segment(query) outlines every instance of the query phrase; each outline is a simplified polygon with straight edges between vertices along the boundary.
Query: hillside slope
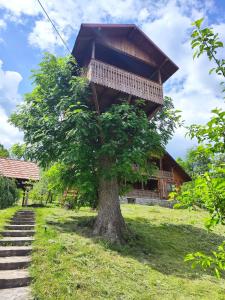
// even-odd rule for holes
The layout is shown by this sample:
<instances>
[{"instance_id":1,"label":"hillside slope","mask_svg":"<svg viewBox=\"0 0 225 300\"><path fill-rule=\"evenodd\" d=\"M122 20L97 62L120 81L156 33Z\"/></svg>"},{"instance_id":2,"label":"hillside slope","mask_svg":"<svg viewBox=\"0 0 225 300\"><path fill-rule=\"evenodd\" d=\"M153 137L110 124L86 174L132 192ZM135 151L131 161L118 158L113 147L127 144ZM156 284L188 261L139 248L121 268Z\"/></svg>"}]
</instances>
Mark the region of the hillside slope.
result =
<instances>
[{"instance_id":1,"label":"hillside slope","mask_svg":"<svg viewBox=\"0 0 225 300\"><path fill-rule=\"evenodd\" d=\"M210 274L205 274L200 269L193 270L188 263L184 263L183 259L186 253L200 250L209 251L213 249L225 239L224 228L218 226L214 233L209 233L204 229L203 222L207 214L201 211L173 210L165 208L134 205L123 205L122 210L128 225L135 235L126 246L113 246L97 239L91 238L89 224L94 214L90 209L85 208L77 212L56 208L37 208L37 233L34 248L32 273L34 277L33 290L38 299L46 300L51 299L141 299L225 299L225 278L218 280Z\"/></svg>"}]
</instances>

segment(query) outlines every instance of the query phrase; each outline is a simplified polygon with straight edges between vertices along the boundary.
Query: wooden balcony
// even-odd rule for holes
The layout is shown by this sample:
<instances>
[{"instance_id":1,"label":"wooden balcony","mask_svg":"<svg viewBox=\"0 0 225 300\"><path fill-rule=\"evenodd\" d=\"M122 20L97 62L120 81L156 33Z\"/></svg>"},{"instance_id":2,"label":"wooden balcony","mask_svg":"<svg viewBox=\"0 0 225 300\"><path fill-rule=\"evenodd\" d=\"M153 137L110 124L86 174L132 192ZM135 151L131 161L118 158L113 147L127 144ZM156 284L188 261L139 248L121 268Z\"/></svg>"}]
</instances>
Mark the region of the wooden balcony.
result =
<instances>
[{"instance_id":1,"label":"wooden balcony","mask_svg":"<svg viewBox=\"0 0 225 300\"><path fill-rule=\"evenodd\" d=\"M107 64L95 59L92 59L88 66L86 75L89 81L103 86L117 90L130 95L162 105L163 103L163 90L162 85L152 81L140 76L133 74L111 65Z\"/></svg>"},{"instance_id":2,"label":"wooden balcony","mask_svg":"<svg viewBox=\"0 0 225 300\"><path fill-rule=\"evenodd\" d=\"M159 170L158 173L157 177L162 178L173 179L173 173L169 171L167 171Z\"/></svg>"}]
</instances>

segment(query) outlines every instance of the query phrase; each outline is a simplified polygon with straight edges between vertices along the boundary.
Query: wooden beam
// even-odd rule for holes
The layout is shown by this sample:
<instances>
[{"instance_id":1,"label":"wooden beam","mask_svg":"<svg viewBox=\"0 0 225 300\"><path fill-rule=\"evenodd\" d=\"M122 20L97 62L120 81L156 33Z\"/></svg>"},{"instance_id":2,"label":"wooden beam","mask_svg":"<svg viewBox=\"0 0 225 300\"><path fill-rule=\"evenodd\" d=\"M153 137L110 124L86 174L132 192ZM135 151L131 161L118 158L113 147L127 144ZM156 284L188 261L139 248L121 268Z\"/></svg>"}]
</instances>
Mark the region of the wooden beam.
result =
<instances>
[{"instance_id":1,"label":"wooden beam","mask_svg":"<svg viewBox=\"0 0 225 300\"><path fill-rule=\"evenodd\" d=\"M92 51L91 58L94 59L95 59L95 42L93 39L92 46Z\"/></svg>"},{"instance_id":2,"label":"wooden beam","mask_svg":"<svg viewBox=\"0 0 225 300\"><path fill-rule=\"evenodd\" d=\"M161 157L160 160L160 170L163 170L162 159Z\"/></svg>"},{"instance_id":3,"label":"wooden beam","mask_svg":"<svg viewBox=\"0 0 225 300\"><path fill-rule=\"evenodd\" d=\"M130 104L132 99L132 95L130 94L129 93L128 100L128 104Z\"/></svg>"},{"instance_id":4,"label":"wooden beam","mask_svg":"<svg viewBox=\"0 0 225 300\"><path fill-rule=\"evenodd\" d=\"M170 59L166 58L156 71L154 71L151 75L149 79L153 78L160 70L163 66L163 65ZM161 74L160 75L161 77Z\"/></svg>"},{"instance_id":5,"label":"wooden beam","mask_svg":"<svg viewBox=\"0 0 225 300\"><path fill-rule=\"evenodd\" d=\"M149 121L156 113L162 109L162 105L157 106L148 116Z\"/></svg>"},{"instance_id":6,"label":"wooden beam","mask_svg":"<svg viewBox=\"0 0 225 300\"><path fill-rule=\"evenodd\" d=\"M100 109L98 99L96 88L95 84L94 83L90 83L92 91L93 99L95 106L95 108L98 114L100 115Z\"/></svg>"},{"instance_id":7,"label":"wooden beam","mask_svg":"<svg viewBox=\"0 0 225 300\"><path fill-rule=\"evenodd\" d=\"M161 86L162 82L161 77L161 72L159 68L158 73L158 82Z\"/></svg>"}]
</instances>

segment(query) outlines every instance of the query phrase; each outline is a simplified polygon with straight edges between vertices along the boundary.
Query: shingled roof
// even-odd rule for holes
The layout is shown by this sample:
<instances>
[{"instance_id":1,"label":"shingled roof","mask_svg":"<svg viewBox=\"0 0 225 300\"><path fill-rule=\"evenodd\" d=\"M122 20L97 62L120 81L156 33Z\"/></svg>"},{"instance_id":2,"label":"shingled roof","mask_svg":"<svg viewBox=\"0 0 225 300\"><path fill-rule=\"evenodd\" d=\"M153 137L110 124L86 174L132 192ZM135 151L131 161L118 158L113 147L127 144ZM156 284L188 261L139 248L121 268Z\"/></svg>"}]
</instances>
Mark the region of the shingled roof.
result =
<instances>
[{"instance_id":1,"label":"shingled roof","mask_svg":"<svg viewBox=\"0 0 225 300\"><path fill-rule=\"evenodd\" d=\"M0 176L2 176L10 178L28 180L38 181L39 179L39 168L37 164L32 162L27 161L17 160L5 158L0 158Z\"/></svg>"}]
</instances>

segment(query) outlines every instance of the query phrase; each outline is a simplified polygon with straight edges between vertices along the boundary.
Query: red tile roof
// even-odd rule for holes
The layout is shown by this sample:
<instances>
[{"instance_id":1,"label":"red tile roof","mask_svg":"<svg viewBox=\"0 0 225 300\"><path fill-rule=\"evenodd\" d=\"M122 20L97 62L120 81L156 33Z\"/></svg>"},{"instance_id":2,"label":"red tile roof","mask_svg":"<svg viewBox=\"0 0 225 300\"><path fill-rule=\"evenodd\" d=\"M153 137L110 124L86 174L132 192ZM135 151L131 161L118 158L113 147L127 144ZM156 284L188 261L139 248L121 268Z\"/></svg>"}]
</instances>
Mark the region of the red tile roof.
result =
<instances>
[{"instance_id":1,"label":"red tile roof","mask_svg":"<svg viewBox=\"0 0 225 300\"><path fill-rule=\"evenodd\" d=\"M4 176L5 177L19 179L31 180L38 181L39 179L39 168L37 164L32 162L27 161L17 160L5 158L0 158L0 175Z\"/></svg>"}]
</instances>

